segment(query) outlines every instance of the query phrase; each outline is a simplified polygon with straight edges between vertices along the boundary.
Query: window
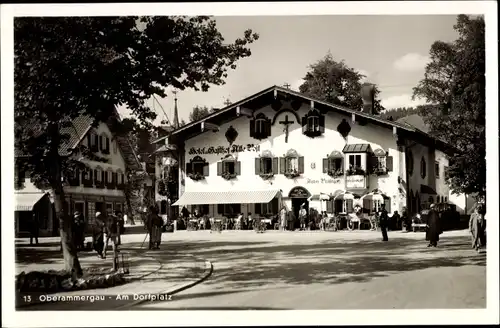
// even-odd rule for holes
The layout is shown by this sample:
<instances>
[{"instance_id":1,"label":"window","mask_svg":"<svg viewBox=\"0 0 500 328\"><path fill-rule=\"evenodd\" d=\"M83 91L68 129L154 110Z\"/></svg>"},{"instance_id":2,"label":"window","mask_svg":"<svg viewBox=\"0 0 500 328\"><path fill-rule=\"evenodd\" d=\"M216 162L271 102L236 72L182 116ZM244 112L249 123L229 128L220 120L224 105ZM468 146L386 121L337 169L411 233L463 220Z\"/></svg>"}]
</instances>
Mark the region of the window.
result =
<instances>
[{"instance_id":1,"label":"window","mask_svg":"<svg viewBox=\"0 0 500 328\"><path fill-rule=\"evenodd\" d=\"M420 165L421 175L421 176L423 180L426 176L426 162L424 157L422 156Z\"/></svg>"},{"instance_id":2,"label":"window","mask_svg":"<svg viewBox=\"0 0 500 328\"><path fill-rule=\"evenodd\" d=\"M193 173L202 174L203 174L204 163L202 162L193 162L192 165L192 169Z\"/></svg>"},{"instance_id":3,"label":"window","mask_svg":"<svg viewBox=\"0 0 500 328\"><path fill-rule=\"evenodd\" d=\"M274 198L271 202L267 203L256 203L255 206L255 214L264 215L273 215L278 213L279 209L278 202L278 198Z\"/></svg>"},{"instance_id":4,"label":"window","mask_svg":"<svg viewBox=\"0 0 500 328\"><path fill-rule=\"evenodd\" d=\"M323 159L323 173L325 173L333 177L339 176L343 174L343 155L338 151L333 151L328 157Z\"/></svg>"},{"instance_id":5,"label":"window","mask_svg":"<svg viewBox=\"0 0 500 328\"><path fill-rule=\"evenodd\" d=\"M287 157L286 159L285 157L285 163L286 171L289 172L297 172L298 174L298 158Z\"/></svg>"},{"instance_id":6,"label":"window","mask_svg":"<svg viewBox=\"0 0 500 328\"><path fill-rule=\"evenodd\" d=\"M271 135L271 120L266 117L263 113L261 113L257 115L255 119L250 121L250 136L256 139L260 140L265 139Z\"/></svg>"},{"instance_id":7,"label":"window","mask_svg":"<svg viewBox=\"0 0 500 328\"><path fill-rule=\"evenodd\" d=\"M437 196L437 201L435 202L440 203L441 203L441 197L439 196Z\"/></svg>"},{"instance_id":8,"label":"window","mask_svg":"<svg viewBox=\"0 0 500 328\"><path fill-rule=\"evenodd\" d=\"M102 176L103 170L99 167L97 167L95 171L96 172L96 176L95 177L97 182L103 182L102 179L103 174Z\"/></svg>"},{"instance_id":9,"label":"window","mask_svg":"<svg viewBox=\"0 0 500 328\"><path fill-rule=\"evenodd\" d=\"M414 166L414 159L413 154L411 150L409 150L408 153L408 165L407 163L408 171L409 175L411 176L413 172Z\"/></svg>"},{"instance_id":10,"label":"window","mask_svg":"<svg viewBox=\"0 0 500 328\"><path fill-rule=\"evenodd\" d=\"M118 211L123 213L123 208L122 203L115 203L115 211Z\"/></svg>"},{"instance_id":11,"label":"window","mask_svg":"<svg viewBox=\"0 0 500 328\"><path fill-rule=\"evenodd\" d=\"M99 143L100 149L103 154L109 154L110 148L110 140L106 134L104 133L102 133L99 138Z\"/></svg>"},{"instance_id":12,"label":"window","mask_svg":"<svg viewBox=\"0 0 500 328\"><path fill-rule=\"evenodd\" d=\"M233 178L240 174L241 169L240 168L240 162L235 160L235 158L231 155L227 155L222 161L217 163L217 175L227 179Z\"/></svg>"},{"instance_id":13,"label":"window","mask_svg":"<svg viewBox=\"0 0 500 328\"><path fill-rule=\"evenodd\" d=\"M304 157L298 155L298 154L294 149L290 149L284 156L285 157L280 158L280 172L290 178L295 177L303 173L304 173Z\"/></svg>"},{"instance_id":14,"label":"window","mask_svg":"<svg viewBox=\"0 0 500 328\"><path fill-rule=\"evenodd\" d=\"M386 156L378 156L376 165L377 165L377 169L380 171L386 171L387 169L387 165Z\"/></svg>"},{"instance_id":15,"label":"window","mask_svg":"<svg viewBox=\"0 0 500 328\"><path fill-rule=\"evenodd\" d=\"M379 212L381 208L381 206L383 203L383 201L381 200L373 200L373 208L374 212Z\"/></svg>"},{"instance_id":16,"label":"window","mask_svg":"<svg viewBox=\"0 0 500 328\"><path fill-rule=\"evenodd\" d=\"M223 163L223 167L224 171L228 172L230 174L235 174L235 162L233 161L226 161L224 162Z\"/></svg>"},{"instance_id":17,"label":"window","mask_svg":"<svg viewBox=\"0 0 500 328\"><path fill-rule=\"evenodd\" d=\"M272 158L260 158L261 166L261 173L265 174L269 174L273 173L272 160Z\"/></svg>"},{"instance_id":18,"label":"window","mask_svg":"<svg viewBox=\"0 0 500 328\"><path fill-rule=\"evenodd\" d=\"M349 155L349 164L350 168L361 168L361 155Z\"/></svg>"},{"instance_id":19,"label":"window","mask_svg":"<svg viewBox=\"0 0 500 328\"><path fill-rule=\"evenodd\" d=\"M444 197L444 203L447 203L447 197Z\"/></svg>"},{"instance_id":20,"label":"window","mask_svg":"<svg viewBox=\"0 0 500 328\"><path fill-rule=\"evenodd\" d=\"M112 183L113 181L113 171L109 170L105 173L107 173L107 181L108 183Z\"/></svg>"},{"instance_id":21,"label":"window","mask_svg":"<svg viewBox=\"0 0 500 328\"><path fill-rule=\"evenodd\" d=\"M113 203L106 203L106 213L108 214L113 212Z\"/></svg>"},{"instance_id":22,"label":"window","mask_svg":"<svg viewBox=\"0 0 500 328\"><path fill-rule=\"evenodd\" d=\"M310 137L314 137L319 136L324 133L325 127L325 118L319 111L315 109L311 109L302 119L302 123L303 133L304 134Z\"/></svg>"},{"instance_id":23,"label":"window","mask_svg":"<svg viewBox=\"0 0 500 328\"><path fill-rule=\"evenodd\" d=\"M439 162L436 162L435 165L435 175L438 180L440 177L440 167Z\"/></svg>"},{"instance_id":24,"label":"window","mask_svg":"<svg viewBox=\"0 0 500 328\"><path fill-rule=\"evenodd\" d=\"M435 203L434 202L434 200L432 196L430 196L429 199L429 204Z\"/></svg>"},{"instance_id":25,"label":"window","mask_svg":"<svg viewBox=\"0 0 500 328\"><path fill-rule=\"evenodd\" d=\"M192 159L186 165L186 172L188 176L189 177L194 180L200 180L209 175L209 165L207 161L199 156L197 156Z\"/></svg>"}]
</instances>

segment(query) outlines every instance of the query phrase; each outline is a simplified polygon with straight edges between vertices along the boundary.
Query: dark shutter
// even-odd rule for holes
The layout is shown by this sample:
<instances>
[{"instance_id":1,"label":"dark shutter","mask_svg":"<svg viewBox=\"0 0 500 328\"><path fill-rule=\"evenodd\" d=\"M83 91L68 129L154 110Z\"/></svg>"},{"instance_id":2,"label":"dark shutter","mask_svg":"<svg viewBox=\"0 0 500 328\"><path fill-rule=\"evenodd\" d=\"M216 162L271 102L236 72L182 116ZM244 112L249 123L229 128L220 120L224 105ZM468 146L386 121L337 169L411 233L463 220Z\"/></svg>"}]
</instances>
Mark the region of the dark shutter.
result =
<instances>
[{"instance_id":1,"label":"dark shutter","mask_svg":"<svg viewBox=\"0 0 500 328\"><path fill-rule=\"evenodd\" d=\"M91 139L91 135L90 132L87 136L88 149L90 149L92 144Z\"/></svg>"},{"instance_id":2,"label":"dark shutter","mask_svg":"<svg viewBox=\"0 0 500 328\"><path fill-rule=\"evenodd\" d=\"M76 175L75 182L76 186L80 186L81 182L81 171L78 169L76 169Z\"/></svg>"},{"instance_id":3,"label":"dark shutter","mask_svg":"<svg viewBox=\"0 0 500 328\"><path fill-rule=\"evenodd\" d=\"M224 212L224 204L218 204L217 206L217 210L218 214L223 214Z\"/></svg>"},{"instance_id":4,"label":"dark shutter","mask_svg":"<svg viewBox=\"0 0 500 328\"><path fill-rule=\"evenodd\" d=\"M342 212L343 202L342 200L334 200L335 209L335 213L339 213Z\"/></svg>"},{"instance_id":5,"label":"dark shutter","mask_svg":"<svg viewBox=\"0 0 500 328\"><path fill-rule=\"evenodd\" d=\"M328 164L328 158L324 158L322 162L323 164L323 173L328 173L329 165L328 166L329 162Z\"/></svg>"},{"instance_id":6,"label":"dark shutter","mask_svg":"<svg viewBox=\"0 0 500 328\"><path fill-rule=\"evenodd\" d=\"M352 213L353 211L353 201L352 199L348 199L347 201L346 199L347 207L347 213Z\"/></svg>"},{"instance_id":7,"label":"dark shutter","mask_svg":"<svg viewBox=\"0 0 500 328\"><path fill-rule=\"evenodd\" d=\"M89 169L88 172L88 177L89 185L91 188L94 184L93 179L93 170Z\"/></svg>"},{"instance_id":8,"label":"dark shutter","mask_svg":"<svg viewBox=\"0 0 500 328\"><path fill-rule=\"evenodd\" d=\"M329 213L333 213L333 200L328 200L326 203L326 212Z\"/></svg>"},{"instance_id":9,"label":"dark shutter","mask_svg":"<svg viewBox=\"0 0 500 328\"><path fill-rule=\"evenodd\" d=\"M255 120L250 120L250 137L255 137Z\"/></svg>"},{"instance_id":10,"label":"dark shutter","mask_svg":"<svg viewBox=\"0 0 500 328\"><path fill-rule=\"evenodd\" d=\"M240 161L236 161L235 164L235 174L237 175L241 175L241 163Z\"/></svg>"},{"instance_id":11,"label":"dark shutter","mask_svg":"<svg viewBox=\"0 0 500 328\"><path fill-rule=\"evenodd\" d=\"M265 123L266 131L266 135L264 136L268 137L271 136L271 121L270 119L266 119Z\"/></svg>"},{"instance_id":12,"label":"dark shutter","mask_svg":"<svg viewBox=\"0 0 500 328\"><path fill-rule=\"evenodd\" d=\"M280 174L284 174L286 170L286 164L285 159L284 157L280 157L279 160L280 168L279 172Z\"/></svg>"},{"instance_id":13,"label":"dark shutter","mask_svg":"<svg viewBox=\"0 0 500 328\"><path fill-rule=\"evenodd\" d=\"M102 135L98 137L99 139L99 144L98 142L99 148L99 150L103 151L101 150L105 149L103 147L103 139Z\"/></svg>"},{"instance_id":14,"label":"dark shutter","mask_svg":"<svg viewBox=\"0 0 500 328\"><path fill-rule=\"evenodd\" d=\"M302 156L298 158L298 165L299 173L302 174L304 173L304 157Z\"/></svg>"},{"instance_id":15,"label":"dark shutter","mask_svg":"<svg viewBox=\"0 0 500 328\"><path fill-rule=\"evenodd\" d=\"M260 203L256 203L255 206L255 214L259 214L260 215L262 211L262 207Z\"/></svg>"},{"instance_id":16,"label":"dark shutter","mask_svg":"<svg viewBox=\"0 0 500 328\"><path fill-rule=\"evenodd\" d=\"M187 163L186 166L186 174L191 174L192 172L192 165L191 163Z\"/></svg>"},{"instance_id":17,"label":"dark shutter","mask_svg":"<svg viewBox=\"0 0 500 328\"><path fill-rule=\"evenodd\" d=\"M363 212L366 213L370 213L371 211L371 207L370 202L372 202L368 199L363 199Z\"/></svg>"},{"instance_id":18,"label":"dark shutter","mask_svg":"<svg viewBox=\"0 0 500 328\"><path fill-rule=\"evenodd\" d=\"M118 173L114 172L112 174L112 179L113 189L117 184L117 174Z\"/></svg>"},{"instance_id":19,"label":"dark shutter","mask_svg":"<svg viewBox=\"0 0 500 328\"><path fill-rule=\"evenodd\" d=\"M255 173L256 175L260 175L261 173L261 158L255 158Z\"/></svg>"},{"instance_id":20,"label":"dark shutter","mask_svg":"<svg viewBox=\"0 0 500 328\"><path fill-rule=\"evenodd\" d=\"M98 176L98 171L97 170L93 170L94 172L94 183L97 184L98 182L97 178Z\"/></svg>"},{"instance_id":21,"label":"dark shutter","mask_svg":"<svg viewBox=\"0 0 500 328\"><path fill-rule=\"evenodd\" d=\"M388 172L392 172L393 170L393 156L387 156L386 160L386 164L387 170Z\"/></svg>"},{"instance_id":22,"label":"dark shutter","mask_svg":"<svg viewBox=\"0 0 500 328\"><path fill-rule=\"evenodd\" d=\"M384 198L385 209L386 209L388 213L391 213L391 199L389 198Z\"/></svg>"},{"instance_id":23,"label":"dark shutter","mask_svg":"<svg viewBox=\"0 0 500 328\"><path fill-rule=\"evenodd\" d=\"M105 144L106 148L106 152L109 152L110 148L110 141L108 137L106 137L105 140L106 141Z\"/></svg>"},{"instance_id":24,"label":"dark shutter","mask_svg":"<svg viewBox=\"0 0 500 328\"><path fill-rule=\"evenodd\" d=\"M277 157L273 158L272 159L272 170L273 174L278 174L279 168L279 163L278 163L279 161Z\"/></svg>"},{"instance_id":25,"label":"dark shutter","mask_svg":"<svg viewBox=\"0 0 500 328\"><path fill-rule=\"evenodd\" d=\"M222 176L223 166L223 162L217 162L217 176Z\"/></svg>"},{"instance_id":26,"label":"dark shutter","mask_svg":"<svg viewBox=\"0 0 500 328\"><path fill-rule=\"evenodd\" d=\"M376 169L378 165L378 157L368 154L367 153L367 157L368 165L367 163L368 172L371 173L375 172Z\"/></svg>"},{"instance_id":27,"label":"dark shutter","mask_svg":"<svg viewBox=\"0 0 500 328\"><path fill-rule=\"evenodd\" d=\"M302 125L302 132L305 133L307 132L307 117L302 117L301 121Z\"/></svg>"},{"instance_id":28,"label":"dark shutter","mask_svg":"<svg viewBox=\"0 0 500 328\"><path fill-rule=\"evenodd\" d=\"M107 172L103 170L101 172L101 180L104 185L105 180L106 182L105 177L107 176Z\"/></svg>"},{"instance_id":29,"label":"dark shutter","mask_svg":"<svg viewBox=\"0 0 500 328\"><path fill-rule=\"evenodd\" d=\"M319 117L319 129L320 133L324 133L325 131L325 116L321 115Z\"/></svg>"},{"instance_id":30,"label":"dark shutter","mask_svg":"<svg viewBox=\"0 0 500 328\"><path fill-rule=\"evenodd\" d=\"M209 164L207 163L206 162L203 166L203 176L209 176Z\"/></svg>"}]
</instances>

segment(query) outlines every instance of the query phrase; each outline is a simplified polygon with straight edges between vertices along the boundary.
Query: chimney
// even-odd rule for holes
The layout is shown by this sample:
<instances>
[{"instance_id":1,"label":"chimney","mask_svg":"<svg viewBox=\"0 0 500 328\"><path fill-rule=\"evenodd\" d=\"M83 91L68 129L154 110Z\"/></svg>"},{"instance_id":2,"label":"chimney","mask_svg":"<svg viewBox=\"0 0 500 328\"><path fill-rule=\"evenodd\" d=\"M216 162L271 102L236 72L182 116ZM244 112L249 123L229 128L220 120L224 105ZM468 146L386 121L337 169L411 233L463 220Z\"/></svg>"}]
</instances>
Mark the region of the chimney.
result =
<instances>
[{"instance_id":1,"label":"chimney","mask_svg":"<svg viewBox=\"0 0 500 328\"><path fill-rule=\"evenodd\" d=\"M369 114L373 114L373 108L375 93L375 85L370 83L363 83L361 87L361 97L363 102L363 106L361 112Z\"/></svg>"}]
</instances>

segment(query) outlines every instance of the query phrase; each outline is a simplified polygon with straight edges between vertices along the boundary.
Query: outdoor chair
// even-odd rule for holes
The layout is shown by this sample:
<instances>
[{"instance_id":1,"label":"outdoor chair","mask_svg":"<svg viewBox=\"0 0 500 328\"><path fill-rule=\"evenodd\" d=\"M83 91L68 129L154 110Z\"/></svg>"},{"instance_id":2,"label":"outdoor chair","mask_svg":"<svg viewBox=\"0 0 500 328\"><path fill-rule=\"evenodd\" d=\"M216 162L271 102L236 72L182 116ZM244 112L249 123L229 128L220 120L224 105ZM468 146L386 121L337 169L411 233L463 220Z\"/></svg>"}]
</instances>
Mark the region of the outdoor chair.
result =
<instances>
[{"instance_id":1,"label":"outdoor chair","mask_svg":"<svg viewBox=\"0 0 500 328\"><path fill-rule=\"evenodd\" d=\"M223 217L221 223L221 227L223 230L227 230L228 228L228 219L227 217Z\"/></svg>"}]
</instances>

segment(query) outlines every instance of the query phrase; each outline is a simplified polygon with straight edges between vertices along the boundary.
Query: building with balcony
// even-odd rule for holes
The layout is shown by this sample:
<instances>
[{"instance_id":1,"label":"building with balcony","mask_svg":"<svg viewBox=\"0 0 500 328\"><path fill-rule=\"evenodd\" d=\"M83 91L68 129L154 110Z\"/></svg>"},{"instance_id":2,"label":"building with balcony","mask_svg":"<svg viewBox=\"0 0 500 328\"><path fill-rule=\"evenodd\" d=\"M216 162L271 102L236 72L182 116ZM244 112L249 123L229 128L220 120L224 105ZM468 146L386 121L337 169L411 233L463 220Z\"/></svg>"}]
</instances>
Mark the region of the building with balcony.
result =
<instances>
[{"instance_id":1,"label":"building with balcony","mask_svg":"<svg viewBox=\"0 0 500 328\"><path fill-rule=\"evenodd\" d=\"M178 186L172 206L185 207L191 211L196 208L211 217L234 216L241 212L264 216L277 214L282 205L297 213L301 205L332 213L347 214L353 212L358 205L367 216L377 211L382 203L386 204L386 209L391 212L407 207L412 212L432 201L445 201L449 196L449 191L442 178L450 151L449 146L408 124L389 121L372 114L373 95L364 98L365 104L363 110L346 108L316 100L285 88L273 86L238 102L232 104L202 119L178 128L156 142L172 152L166 156L159 155L157 169L163 173L161 162L174 157L178 165L172 167Z\"/></svg>"},{"instance_id":2,"label":"building with balcony","mask_svg":"<svg viewBox=\"0 0 500 328\"><path fill-rule=\"evenodd\" d=\"M70 135L68 140L63 142L60 148L60 155L79 159L87 168L83 171L77 170L73 176L64 177L65 204L71 216L76 210L83 214L88 226L95 221L95 213L99 211L116 210L124 211L126 203L124 188L127 181L127 169L132 168L137 170L141 168L136 155L127 137L113 134L110 129L110 122L101 122L93 128L93 119L88 116L81 116L72 121L71 127L65 127L62 133ZM34 215L38 216L41 235L57 235L59 227L50 195L49 190L40 190L30 181L29 173L16 169L17 180L20 187L15 191L16 208L15 206L16 234L19 235L29 231L30 218ZM82 145L90 149L97 156L106 160L106 162L93 161L88 159L81 159L82 155L78 149ZM29 155L16 150L16 160L21 160Z\"/></svg>"}]
</instances>

